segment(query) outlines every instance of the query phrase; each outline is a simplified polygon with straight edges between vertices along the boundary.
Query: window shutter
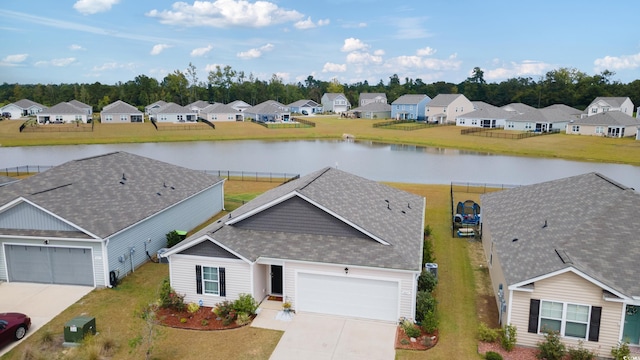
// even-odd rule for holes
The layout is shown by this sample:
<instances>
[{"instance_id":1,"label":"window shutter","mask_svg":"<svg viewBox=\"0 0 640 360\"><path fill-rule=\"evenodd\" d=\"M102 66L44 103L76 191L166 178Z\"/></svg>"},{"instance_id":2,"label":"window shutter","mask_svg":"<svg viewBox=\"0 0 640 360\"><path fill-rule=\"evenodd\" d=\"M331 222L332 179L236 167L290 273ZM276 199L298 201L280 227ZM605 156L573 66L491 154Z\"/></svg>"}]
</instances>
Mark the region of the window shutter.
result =
<instances>
[{"instance_id":1,"label":"window shutter","mask_svg":"<svg viewBox=\"0 0 640 360\"><path fill-rule=\"evenodd\" d=\"M599 332L601 317L602 307L592 306L591 313L591 317L589 327L589 333L588 340L591 341L598 342L599 338Z\"/></svg>"},{"instance_id":2,"label":"window shutter","mask_svg":"<svg viewBox=\"0 0 640 360\"><path fill-rule=\"evenodd\" d=\"M196 265L196 292L197 294L201 294L203 293L202 288L202 268L200 265Z\"/></svg>"},{"instance_id":3,"label":"window shutter","mask_svg":"<svg viewBox=\"0 0 640 360\"><path fill-rule=\"evenodd\" d=\"M530 302L529 320L528 327L528 332L531 333L537 333L538 331L538 322L540 307L540 300L536 299L531 299Z\"/></svg>"},{"instance_id":4,"label":"window shutter","mask_svg":"<svg viewBox=\"0 0 640 360\"><path fill-rule=\"evenodd\" d=\"M220 267L219 270L219 276L220 296L222 297L226 297L226 283L225 268Z\"/></svg>"}]
</instances>

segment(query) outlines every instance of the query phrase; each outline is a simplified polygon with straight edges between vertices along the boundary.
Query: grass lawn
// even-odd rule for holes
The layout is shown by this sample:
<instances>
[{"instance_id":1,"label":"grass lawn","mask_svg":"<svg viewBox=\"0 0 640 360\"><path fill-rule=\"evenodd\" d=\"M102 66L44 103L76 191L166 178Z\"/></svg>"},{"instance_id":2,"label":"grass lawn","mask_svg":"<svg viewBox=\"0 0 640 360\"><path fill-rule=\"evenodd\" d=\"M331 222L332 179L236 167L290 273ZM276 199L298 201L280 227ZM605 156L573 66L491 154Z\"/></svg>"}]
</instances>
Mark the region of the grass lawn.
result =
<instances>
[{"instance_id":1,"label":"grass lawn","mask_svg":"<svg viewBox=\"0 0 640 360\"><path fill-rule=\"evenodd\" d=\"M42 133L38 132L20 133L18 129L23 122L14 120L0 121L0 146L21 146L77 144L132 143L148 142L234 140L256 139L263 140L321 139L341 139L344 134L352 134L357 141L373 141L435 147L451 148L474 151L522 156L557 158L586 161L640 165L640 142L632 138L609 138L560 134L539 136L518 140L461 135L461 127L451 126L439 126L410 131L381 128L372 128L374 123L383 121L356 119L347 119L325 116L315 116L307 118L317 124L313 128L292 128L270 129L248 122L216 122L216 129L158 131L149 123L115 124L95 124L94 132L60 132ZM46 125L50 126L68 126L66 125Z\"/></svg>"}]
</instances>

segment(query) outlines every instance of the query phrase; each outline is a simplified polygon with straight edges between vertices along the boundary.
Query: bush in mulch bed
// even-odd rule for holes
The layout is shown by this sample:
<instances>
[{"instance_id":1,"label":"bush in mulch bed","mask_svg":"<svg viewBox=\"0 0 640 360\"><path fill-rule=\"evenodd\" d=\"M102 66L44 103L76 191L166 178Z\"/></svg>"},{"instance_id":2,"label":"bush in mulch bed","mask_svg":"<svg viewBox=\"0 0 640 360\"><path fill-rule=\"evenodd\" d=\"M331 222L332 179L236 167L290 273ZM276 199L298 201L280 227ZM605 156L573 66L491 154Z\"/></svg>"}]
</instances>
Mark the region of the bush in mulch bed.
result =
<instances>
[{"instance_id":1,"label":"bush in mulch bed","mask_svg":"<svg viewBox=\"0 0 640 360\"><path fill-rule=\"evenodd\" d=\"M409 320L405 320L397 327L396 334L396 342L395 347L396 349L419 350L428 350L437 344L438 338L438 332L436 329L434 332L430 333L425 332L422 328L418 326Z\"/></svg>"}]
</instances>

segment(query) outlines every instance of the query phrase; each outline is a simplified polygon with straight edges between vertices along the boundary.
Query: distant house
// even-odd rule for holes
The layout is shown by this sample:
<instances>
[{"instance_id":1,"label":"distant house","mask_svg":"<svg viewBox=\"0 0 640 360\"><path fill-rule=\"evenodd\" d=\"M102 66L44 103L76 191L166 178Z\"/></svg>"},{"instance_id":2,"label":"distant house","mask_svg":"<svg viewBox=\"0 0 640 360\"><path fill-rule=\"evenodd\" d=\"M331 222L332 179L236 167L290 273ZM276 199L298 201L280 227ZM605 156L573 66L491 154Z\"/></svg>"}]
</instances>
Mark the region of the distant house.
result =
<instances>
[{"instance_id":1,"label":"distant house","mask_svg":"<svg viewBox=\"0 0 640 360\"><path fill-rule=\"evenodd\" d=\"M431 101L430 97L424 94L406 94L408 95L403 95L391 103L391 117L397 120L409 120L426 121L426 110L427 104Z\"/></svg>"},{"instance_id":2,"label":"distant house","mask_svg":"<svg viewBox=\"0 0 640 360\"><path fill-rule=\"evenodd\" d=\"M324 112L332 112L336 114L340 114L347 111L351 108L351 104L344 94L340 93L326 93L321 97L321 102Z\"/></svg>"},{"instance_id":3,"label":"distant house","mask_svg":"<svg viewBox=\"0 0 640 360\"><path fill-rule=\"evenodd\" d=\"M49 123L59 124L77 122L87 123L90 116L87 111L87 108L80 108L74 105L70 102L61 102L41 112L36 115L37 122L40 124L51 124Z\"/></svg>"},{"instance_id":4,"label":"distant house","mask_svg":"<svg viewBox=\"0 0 640 360\"><path fill-rule=\"evenodd\" d=\"M170 102L155 110L155 114L150 115L156 122L196 122L198 117L197 112L186 107Z\"/></svg>"},{"instance_id":5,"label":"distant house","mask_svg":"<svg viewBox=\"0 0 640 360\"><path fill-rule=\"evenodd\" d=\"M83 109L86 113L89 119L90 118L91 118L93 114L93 109L91 105L86 104L74 99L68 102L78 108Z\"/></svg>"},{"instance_id":6,"label":"distant house","mask_svg":"<svg viewBox=\"0 0 640 360\"><path fill-rule=\"evenodd\" d=\"M361 107L371 103L377 103L388 104L388 102L387 97L385 93L360 93L359 100L359 106Z\"/></svg>"},{"instance_id":7,"label":"distant house","mask_svg":"<svg viewBox=\"0 0 640 360\"><path fill-rule=\"evenodd\" d=\"M591 116L596 115L605 112L614 111L618 111L633 117L633 109L635 108L633 103L629 97L596 97L592 102L585 110L585 116Z\"/></svg>"},{"instance_id":8,"label":"distant house","mask_svg":"<svg viewBox=\"0 0 640 360\"><path fill-rule=\"evenodd\" d=\"M22 99L16 102L8 104L0 108L0 113L11 113L10 119L19 119L24 116L33 116L48 108L45 106L30 100L26 99Z\"/></svg>"},{"instance_id":9,"label":"distant house","mask_svg":"<svg viewBox=\"0 0 640 360\"><path fill-rule=\"evenodd\" d=\"M637 218L640 211L640 193L598 173L580 175L481 195L482 214L482 242L487 268L490 275L501 325L514 325L517 329L517 345L534 347L543 340L545 331L557 331L564 346L577 347L581 341L583 347L605 356L622 341L627 341L634 347L640 345L640 283L636 275L639 270L640 249L638 242Z\"/></svg>"},{"instance_id":10,"label":"distant house","mask_svg":"<svg viewBox=\"0 0 640 360\"><path fill-rule=\"evenodd\" d=\"M514 113L484 102L473 102L475 110L465 114L456 118L456 126L471 127L494 128L505 127L507 119L509 119L515 115Z\"/></svg>"},{"instance_id":11,"label":"distant house","mask_svg":"<svg viewBox=\"0 0 640 360\"><path fill-rule=\"evenodd\" d=\"M286 122L290 120L290 113L289 108L285 105L273 100L268 100L264 102L256 105L243 111L245 119L250 118L258 122Z\"/></svg>"},{"instance_id":12,"label":"distant house","mask_svg":"<svg viewBox=\"0 0 640 360\"><path fill-rule=\"evenodd\" d=\"M230 106L236 110L242 112L247 109L251 107L251 105L241 100L236 100L228 104Z\"/></svg>"},{"instance_id":13,"label":"distant house","mask_svg":"<svg viewBox=\"0 0 640 360\"><path fill-rule=\"evenodd\" d=\"M212 105L210 103L202 100L198 100L196 101L191 103L185 106L190 110L195 112L200 115L201 110L205 108L210 105Z\"/></svg>"},{"instance_id":14,"label":"distant house","mask_svg":"<svg viewBox=\"0 0 640 360\"><path fill-rule=\"evenodd\" d=\"M565 105L557 104L541 109L536 109L531 107L527 108L525 112L521 113L519 112L506 121L505 130L544 132L549 132L565 130L567 124L580 118L580 110L575 109Z\"/></svg>"},{"instance_id":15,"label":"distant house","mask_svg":"<svg viewBox=\"0 0 640 360\"><path fill-rule=\"evenodd\" d=\"M227 104L216 103L210 104L199 111L199 117L212 122L225 121L244 121L244 114L240 111L234 108Z\"/></svg>"},{"instance_id":16,"label":"distant house","mask_svg":"<svg viewBox=\"0 0 640 360\"><path fill-rule=\"evenodd\" d=\"M640 120L622 112L618 111L607 111L594 115L581 118L574 121L566 125L566 134L577 135L605 136L608 137L626 137L635 136L640 125Z\"/></svg>"},{"instance_id":17,"label":"distant house","mask_svg":"<svg viewBox=\"0 0 640 360\"><path fill-rule=\"evenodd\" d=\"M123 123L143 123L143 113L135 107L121 100L118 100L104 107L100 114L100 120L102 124Z\"/></svg>"},{"instance_id":18,"label":"distant house","mask_svg":"<svg viewBox=\"0 0 640 360\"><path fill-rule=\"evenodd\" d=\"M160 100L146 106L145 107L145 114L146 114L151 117L156 113L158 109L167 104L168 103L162 100Z\"/></svg>"},{"instance_id":19,"label":"distant house","mask_svg":"<svg viewBox=\"0 0 640 360\"><path fill-rule=\"evenodd\" d=\"M291 113L295 113L299 114L308 115L322 112L322 106L313 100L309 100L303 99L304 100L299 100L292 103L288 105Z\"/></svg>"},{"instance_id":20,"label":"distant house","mask_svg":"<svg viewBox=\"0 0 640 360\"><path fill-rule=\"evenodd\" d=\"M391 118L391 105L384 103L372 102L365 105L349 110L349 113L353 113L357 118L374 119L387 119Z\"/></svg>"},{"instance_id":21,"label":"distant house","mask_svg":"<svg viewBox=\"0 0 640 360\"><path fill-rule=\"evenodd\" d=\"M461 94L439 94L429 102L426 108L426 121L432 123L444 124L449 123L455 123L457 117L473 111L473 105L470 100Z\"/></svg>"}]
</instances>

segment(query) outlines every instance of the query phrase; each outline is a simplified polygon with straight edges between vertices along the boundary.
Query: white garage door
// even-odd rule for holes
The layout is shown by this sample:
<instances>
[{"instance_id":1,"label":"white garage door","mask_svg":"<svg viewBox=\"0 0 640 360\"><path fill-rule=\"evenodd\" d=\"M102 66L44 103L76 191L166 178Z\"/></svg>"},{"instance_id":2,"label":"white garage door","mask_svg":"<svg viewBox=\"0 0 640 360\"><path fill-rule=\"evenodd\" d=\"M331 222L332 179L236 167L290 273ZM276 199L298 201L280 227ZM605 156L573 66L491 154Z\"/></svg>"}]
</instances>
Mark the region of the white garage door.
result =
<instances>
[{"instance_id":1,"label":"white garage door","mask_svg":"<svg viewBox=\"0 0 640 360\"><path fill-rule=\"evenodd\" d=\"M44 246L10 245L5 245L5 252L7 261L9 280L17 282L31 282L57 284L82 285L94 286L94 278L91 250L83 248L68 248Z\"/></svg>"},{"instance_id":2,"label":"white garage door","mask_svg":"<svg viewBox=\"0 0 640 360\"><path fill-rule=\"evenodd\" d=\"M398 282L358 278L346 276L336 276L307 273L298 273L297 281L296 302L296 310L320 313L363 318L390 321L397 321L399 310L399 295Z\"/></svg>"}]
</instances>

